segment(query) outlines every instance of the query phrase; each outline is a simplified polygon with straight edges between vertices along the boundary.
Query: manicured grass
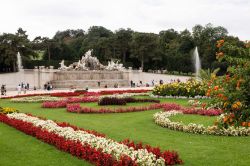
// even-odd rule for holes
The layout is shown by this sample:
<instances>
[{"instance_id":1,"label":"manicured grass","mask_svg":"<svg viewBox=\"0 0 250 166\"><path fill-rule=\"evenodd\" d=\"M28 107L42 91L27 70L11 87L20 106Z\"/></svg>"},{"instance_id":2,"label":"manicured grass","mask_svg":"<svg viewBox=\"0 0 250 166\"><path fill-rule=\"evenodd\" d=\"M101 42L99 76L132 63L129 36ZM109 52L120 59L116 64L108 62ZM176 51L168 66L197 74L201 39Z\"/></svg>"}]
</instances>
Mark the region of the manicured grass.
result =
<instances>
[{"instance_id":1,"label":"manicured grass","mask_svg":"<svg viewBox=\"0 0 250 166\"><path fill-rule=\"evenodd\" d=\"M28 165L37 166L42 166L46 165L53 166L68 166L92 165L84 160L79 160L78 158L74 157L67 153L62 152L58 150L54 147L40 141L33 137L20 132L13 128L2 123L0 123L0 166L24 166Z\"/></svg>"},{"instance_id":2,"label":"manicured grass","mask_svg":"<svg viewBox=\"0 0 250 166\"><path fill-rule=\"evenodd\" d=\"M197 115L183 114L177 114L179 115L171 116L169 119L174 122L183 122L185 124L194 123L199 124L203 124L205 126L212 126L217 118L216 116L210 116L212 117L206 116Z\"/></svg>"},{"instance_id":3,"label":"manicured grass","mask_svg":"<svg viewBox=\"0 0 250 166\"><path fill-rule=\"evenodd\" d=\"M21 112L32 113L33 115L45 117L49 119L60 121L65 121L78 126L88 129L93 129L99 132L105 133L108 137L118 141L129 138L135 141L141 141L144 143L150 144L153 146L159 146L163 149L167 149L176 150L184 161L186 165L198 165L196 166L205 165L248 165L250 162L250 152L248 147L250 146L250 137L233 137L219 136L199 135L170 130L159 126L154 123L152 118L153 114L159 110L141 112L127 113L105 114L75 114L66 112L65 108L59 109L45 109L41 108L39 103L17 103L13 104L8 100L0 100L0 106L10 106L18 108ZM174 102L180 104L187 105L187 100L183 99L161 99L162 101L169 102ZM54 160L62 161L65 160L55 155ZM8 139L7 145L12 147L12 144ZM9 158L7 162L11 163L13 159ZM1 154L4 149L0 148ZM27 139L27 143L29 143L29 139L25 138L23 139ZM26 145L21 148L28 148ZM11 132L9 137L13 137ZM10 151L9 157L13 151ZM18 156L26 157L20 154ZM31 159L35 162L36 159ZM11 130L9 127L7 130ZM40 165L46 165L45 163Z\"/></svg>"}]
</instances>

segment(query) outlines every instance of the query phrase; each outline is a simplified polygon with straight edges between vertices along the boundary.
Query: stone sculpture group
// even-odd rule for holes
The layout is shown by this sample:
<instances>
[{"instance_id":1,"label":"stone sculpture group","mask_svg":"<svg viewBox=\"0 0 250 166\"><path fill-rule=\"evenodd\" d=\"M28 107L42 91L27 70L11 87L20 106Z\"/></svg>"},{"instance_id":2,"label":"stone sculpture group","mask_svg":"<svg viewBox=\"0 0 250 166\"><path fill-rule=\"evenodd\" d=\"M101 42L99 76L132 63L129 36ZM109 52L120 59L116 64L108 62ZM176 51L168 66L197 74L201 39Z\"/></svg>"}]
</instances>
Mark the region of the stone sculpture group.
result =
<instances>
[{"instance_id":1,"label":"stone sculpture group","mask_svg":"<svg viewBox=\"0 0 250 166\"><path fill-rule=\"evenodd\" d=\"M126 68L123 67L123 64L121 64L117 61L115 62L112 60L108 62L108 66L106 66L102 65L96 57L92 56L91 57L92 51L93 50L88 50L82 57L82 59L77 62L74 62L74 63L67 66L64 64L64 60L63 60L59 63L60 65L60 70L69 71L81 71L96 70L100 70L117 71L122 71Z\"/></svg>"}]
</instances>

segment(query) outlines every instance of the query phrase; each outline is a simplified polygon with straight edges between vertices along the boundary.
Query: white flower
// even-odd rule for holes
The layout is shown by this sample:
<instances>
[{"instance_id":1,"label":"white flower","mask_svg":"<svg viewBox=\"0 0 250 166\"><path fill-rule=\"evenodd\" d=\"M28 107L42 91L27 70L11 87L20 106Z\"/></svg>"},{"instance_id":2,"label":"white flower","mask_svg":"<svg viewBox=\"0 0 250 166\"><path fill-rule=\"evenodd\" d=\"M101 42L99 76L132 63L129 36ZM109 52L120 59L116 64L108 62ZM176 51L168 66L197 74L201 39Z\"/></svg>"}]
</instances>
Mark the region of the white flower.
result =
<instances>
[{"instance_id":1,"label":"white flower","mask_svg":"<svg viewBox=\"0 0 250 166\"><path fill-rule=\"evenodd\" d=\"M165 162L163 158L156 159L156 155L152 154L154 153L149 152L145 149L140 149L136 150L133 148L117 142L108 138L100 137L94 135L81 130L76 130L76 132L73 128L69 127L61 127L57 125L54 121L48 120L43 120L36 117L29 116L25 114L21 113L15 113L11 114L7 114L8 117L12 119L16 119L31 123L36 127L40 127L45 130L49 132L52 132L67 139L75 141L79 141L83 144L87 143L88 144L92 147L96 149L101 148L103 152L113 155L118 161L123 154L132 158L138 165L153 166L158 165L156 166L165 165Z\"/></svg>"}]
</instances>

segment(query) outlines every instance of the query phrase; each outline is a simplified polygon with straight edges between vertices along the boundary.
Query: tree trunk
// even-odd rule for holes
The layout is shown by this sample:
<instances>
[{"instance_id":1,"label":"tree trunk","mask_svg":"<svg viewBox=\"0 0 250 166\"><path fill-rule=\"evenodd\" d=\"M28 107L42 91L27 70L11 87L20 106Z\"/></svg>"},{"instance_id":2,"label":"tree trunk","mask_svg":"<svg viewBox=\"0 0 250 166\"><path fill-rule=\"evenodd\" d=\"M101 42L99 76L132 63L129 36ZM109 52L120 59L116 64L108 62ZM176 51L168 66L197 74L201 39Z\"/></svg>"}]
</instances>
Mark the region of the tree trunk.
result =
<instances>
[{"instance_id":1,"label":"tree trunk","mask_svg":"<svg viewBox=\"0 0 250 166\"><path fill-rule=\"evenodd\" d=\"M17 72L16 63L17 62L13 62L13 72Z\"/></svg>"},{"instance_id":2,"label":"tree trunk","mask_svg":"<svg viewBox=\"0 0 250 166\"><path fill-rule=\"evenodd\" d=\"M124 65L126 61L126 51L123 51L123 60L122 61Z\"/></svg>"}]
</instances>

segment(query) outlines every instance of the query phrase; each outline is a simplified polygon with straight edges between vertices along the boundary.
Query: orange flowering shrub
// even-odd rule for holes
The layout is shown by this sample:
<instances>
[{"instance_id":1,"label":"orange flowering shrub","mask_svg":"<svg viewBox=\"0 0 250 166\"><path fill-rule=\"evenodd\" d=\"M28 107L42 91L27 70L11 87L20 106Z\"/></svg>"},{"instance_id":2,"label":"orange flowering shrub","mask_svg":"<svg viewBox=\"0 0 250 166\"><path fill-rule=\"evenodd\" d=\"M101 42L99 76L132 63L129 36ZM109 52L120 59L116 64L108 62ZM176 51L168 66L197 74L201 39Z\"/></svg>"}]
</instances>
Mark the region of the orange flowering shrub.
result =
<instances>
[{"instance_id":1,"label":"orange flowering shrub","mask_svg":"<svg viewBox=\"0 0 250 166\"><path fill-rule=\"evenodd\" d=\"M225 115L219 122L215 122L220 126L226 128L230 126L241 126L250 127L250 107L249 109L250 101L250 42L246 42L245 48L241 48L230 44L223 40L219 40L216 45L218 49L216 56L219 62L223 61L227 61L229 65L227 72L224 76L217 77L213 77L208 83L208 89L205 95L212 97L212 103L216 105L224 111Z\"/></svg>"}]
</instances>

